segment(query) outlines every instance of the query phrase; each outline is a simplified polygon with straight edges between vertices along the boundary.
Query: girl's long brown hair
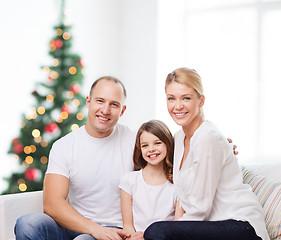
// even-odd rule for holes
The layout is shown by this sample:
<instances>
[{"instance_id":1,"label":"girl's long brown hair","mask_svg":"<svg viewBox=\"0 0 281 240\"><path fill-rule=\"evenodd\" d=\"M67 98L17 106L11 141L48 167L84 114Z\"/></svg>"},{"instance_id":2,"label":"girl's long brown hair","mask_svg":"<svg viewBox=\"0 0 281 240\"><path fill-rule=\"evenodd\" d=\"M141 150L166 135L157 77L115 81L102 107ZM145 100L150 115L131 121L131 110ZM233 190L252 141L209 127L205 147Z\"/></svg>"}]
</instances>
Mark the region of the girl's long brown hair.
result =
<instances>
[{"instance_id":1,"label":"girl's long brown hair","mask_svg":"<svg viewBox=\"0 0 281 240\"><path fill-rule=\"evenodd\" d=\"M137 133L133 156L134 168L134 170L139 170L144 168L147 164L148 163L144 160L141 152L140 139L141 134L145 131L150 133L154 135L160 139L166 146L167 150L167 154L164 160L163 161L163 166L165 174L167 178L170 182L173 182L173 177L172 173L173 169L173 164L174 144L174 140L172 135L169 129L166 124L159 120L152 120L142 124Z\"/></svg>"}]
</instances>

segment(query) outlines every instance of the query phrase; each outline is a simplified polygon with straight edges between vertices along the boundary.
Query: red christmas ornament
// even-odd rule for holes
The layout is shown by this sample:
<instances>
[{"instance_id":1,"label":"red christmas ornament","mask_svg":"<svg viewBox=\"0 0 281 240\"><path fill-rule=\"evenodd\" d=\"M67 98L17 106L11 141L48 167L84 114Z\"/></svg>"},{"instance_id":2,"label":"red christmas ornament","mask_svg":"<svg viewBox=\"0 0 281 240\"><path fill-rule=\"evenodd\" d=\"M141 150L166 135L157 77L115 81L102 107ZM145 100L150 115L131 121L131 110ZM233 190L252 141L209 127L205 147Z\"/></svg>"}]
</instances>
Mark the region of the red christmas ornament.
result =
<instances>
[{"instance_id":1,"label":"red christmas ornament","mask_svg":"<svg viewBox=\"0 0 281 240\"><path fill-rule=\"evenodd\" d=\"M62 107L61 108L61 112L68 112L66 113L70 114L70 111L68 107L64 106Z\"/></svg>"},{"instance_id":2,"label":"red christmas ornament","mask_svg":"<svg viewBox=\"0 0 281 240\"><path fill-rule=\"evenodd\" d=\"M75 84L71 86L70 86L69 90L73 92L74 94L78 94L80 91L80 85L79 84Z\"/></svg>"},{"instance_id":3,"label":"red christmas ornament","mask_svg":"<svg viewBox=\"0 0 281 240\"><path fill-rule=\"evenodd\" d=\"M84 65L82 60L80 58L78 61L78 65L81 67L85 66Z\"/></svg>"},{"instance_id":4,"label":"red christmas ornament","mask_svg":"<svg viewBox=\"0 0 281 240\"><path fill-rule=\"evenodd\" d=\"M19 143L15 143L13 146L13 151L18 154L21 154L23 152L24 148L23 144Z\"/></svg>"},{"instance_id":5,"label":"red christmas ornament","mask_svg":"<svg viewBox=\"0 0 281 240\"><path fill-rule=\"evenodd\" d=\"M57 124L53 123L48 123L50 124L45 125L44 130L46 132L50 132L50 133L54 132L58 130L58 128Z\"/></svg>"},{"instance_id":6,"label":"red christmas ornament","mask_svg":"<svg viewBox=\"0 0 281 240\"><path fill-rule=\"evenodd\" d=\"M30 181L37 181L39 180L41 176L41 172L38 169L34 168L30 168L26 170L24 174L25 178Z\"/></svg>"},{"instance_id":7,"label":"red christmas ornament","mask_svg":"<svg viewBox=\"0 0 281 240\"><path fill-rule=\"evenodd\" d=\"M63 41L59 39L55 40L54 44L57 49L60 49L63 45Z\"/></svg>"},{"instance_id":8,"label":"red christmas ornament","mask_svg":"<svg viewBox=\"0 0 281 240\"><path fill-rule=\"evenodd\" d=\"M19 138L14 138L12 141L13 145L14 144L19 142Z\"/></svg>"}]
</instances>

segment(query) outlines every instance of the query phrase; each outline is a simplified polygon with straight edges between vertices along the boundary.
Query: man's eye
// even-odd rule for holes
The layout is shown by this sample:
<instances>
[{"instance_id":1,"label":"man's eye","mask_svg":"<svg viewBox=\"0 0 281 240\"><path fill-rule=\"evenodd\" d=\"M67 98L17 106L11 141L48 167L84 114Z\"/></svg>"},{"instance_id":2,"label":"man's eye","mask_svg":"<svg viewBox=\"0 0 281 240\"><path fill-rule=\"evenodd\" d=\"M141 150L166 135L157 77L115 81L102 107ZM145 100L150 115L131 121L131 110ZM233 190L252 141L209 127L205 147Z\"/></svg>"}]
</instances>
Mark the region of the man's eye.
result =
<instances>
[{"instance_id":1,"label":"man's eye","mask_svg":"<svg viewBox=\"0 0 281 240\"><path fill-rule=\"evenodd\" d=\"M118 107L118 104L112 103L111 105L114 107Z\"/></svg>"}]
</instances>

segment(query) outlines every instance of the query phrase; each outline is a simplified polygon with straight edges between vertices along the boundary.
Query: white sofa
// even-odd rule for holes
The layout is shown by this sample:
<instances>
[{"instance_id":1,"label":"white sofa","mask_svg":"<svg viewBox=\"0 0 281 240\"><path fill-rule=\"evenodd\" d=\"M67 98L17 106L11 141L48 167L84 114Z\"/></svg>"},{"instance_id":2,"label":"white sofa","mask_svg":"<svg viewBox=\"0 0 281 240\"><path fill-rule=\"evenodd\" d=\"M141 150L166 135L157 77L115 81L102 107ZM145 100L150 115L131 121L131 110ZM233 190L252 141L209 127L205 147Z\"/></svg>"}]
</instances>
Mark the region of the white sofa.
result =
<instances>
[{"instance_id":1,"label":"white sofa","mask_svg":"<svg viewBox=\"0 0 281 240\"><path fill-rule=\"evenodd\" d=\"M257 195L259 200L265 211L268 230L272 232L270 234L272 240L281 239L281 163L266 163L268 164L256 165L247 165L242 167L244 176L244 181L252 186L254 191ZM38 192L20 193L0 196L0 240L10 240L15 239L13 229L17 218L25 214L33 212L43 212L42 195L42 191L36 191Z\"/></svg>"}]
</instances>

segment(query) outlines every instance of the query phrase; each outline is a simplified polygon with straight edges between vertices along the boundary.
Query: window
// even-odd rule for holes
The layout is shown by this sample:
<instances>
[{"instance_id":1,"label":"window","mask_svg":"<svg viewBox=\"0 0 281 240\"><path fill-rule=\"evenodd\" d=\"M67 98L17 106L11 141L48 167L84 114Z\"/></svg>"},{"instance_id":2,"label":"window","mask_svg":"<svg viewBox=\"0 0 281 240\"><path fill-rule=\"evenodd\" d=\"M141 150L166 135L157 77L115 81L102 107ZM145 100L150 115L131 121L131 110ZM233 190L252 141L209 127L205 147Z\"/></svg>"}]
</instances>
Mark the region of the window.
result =
<instances>
[{"instance_id":1,"label":"window","mask_svg":"<svg viewBox=\"0 0 281 240\"><path fill-rule=\"evenodd\" d=\"M206 100L204 108L206 119L211 121L219 127L226 136L232 138L238 146L239 153L239 159L242 163L256 161L281 161L281 151L279 146L281 133L281 125L279 121L281 116L279 91L281 91L281 72L279 67L281 60L281 0L272 1L266 0L261 1L249 0L191 0L183 2L185 6L184 29L184 43L182 47L184 54L183 66L195 68L202 77Z\"/></svg>"}]
</instances>

